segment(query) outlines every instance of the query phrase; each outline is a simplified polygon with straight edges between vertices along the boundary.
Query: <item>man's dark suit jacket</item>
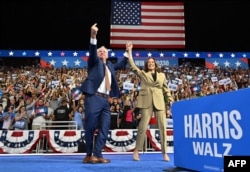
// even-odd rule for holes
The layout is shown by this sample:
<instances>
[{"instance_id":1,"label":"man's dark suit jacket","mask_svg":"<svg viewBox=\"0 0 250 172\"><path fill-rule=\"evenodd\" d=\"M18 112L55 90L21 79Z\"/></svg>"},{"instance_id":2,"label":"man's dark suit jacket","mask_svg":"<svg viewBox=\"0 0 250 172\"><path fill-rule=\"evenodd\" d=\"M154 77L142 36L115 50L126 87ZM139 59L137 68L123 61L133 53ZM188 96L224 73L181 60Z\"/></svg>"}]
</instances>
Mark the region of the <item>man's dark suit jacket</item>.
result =
<instances>
[{"instance_id":1,"label":"man's dark suit jacket","mask_svg":"<svg viewBox=\"0 0 250 172\"><path fill-rule=\"evenodd\" d=\"M105 73L105 66L103 62L101 61L97 55L97 45L94 45L90 44L90 54L88 60L88 76L82 84L80 88L79 88L83 93L84 94L88 94L90 95L95 94L100 85L103 80ZM116 64L114 64L111 62L107 60L106 64L108 67L111 73L111 90L109 95L112 97L118 97L120 96L118 84L116 79L116 75L115 71L126 67L128 60L125 56L122 61Z\"/></svg>"}]
</instances>

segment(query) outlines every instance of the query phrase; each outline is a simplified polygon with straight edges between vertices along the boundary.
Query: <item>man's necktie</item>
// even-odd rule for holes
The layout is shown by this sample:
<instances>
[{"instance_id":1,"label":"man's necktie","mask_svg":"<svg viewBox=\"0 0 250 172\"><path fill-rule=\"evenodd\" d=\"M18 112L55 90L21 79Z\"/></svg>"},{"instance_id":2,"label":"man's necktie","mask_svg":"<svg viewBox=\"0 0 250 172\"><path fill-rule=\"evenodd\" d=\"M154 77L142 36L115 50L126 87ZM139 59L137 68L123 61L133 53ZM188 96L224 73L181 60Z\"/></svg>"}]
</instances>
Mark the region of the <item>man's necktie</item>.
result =
<instances>
[{"instance_id":1,"label":"man's necktie","mask_svg":"<svg viewBox=\"0 0 250 172\"><path fill-rule=\"evenodd\" d=\"M105 82L106 90L109 91L111 90L110 85L109 79L108 76L108 69L106 65L105 66Z\"/></svg>"}]
</instances>

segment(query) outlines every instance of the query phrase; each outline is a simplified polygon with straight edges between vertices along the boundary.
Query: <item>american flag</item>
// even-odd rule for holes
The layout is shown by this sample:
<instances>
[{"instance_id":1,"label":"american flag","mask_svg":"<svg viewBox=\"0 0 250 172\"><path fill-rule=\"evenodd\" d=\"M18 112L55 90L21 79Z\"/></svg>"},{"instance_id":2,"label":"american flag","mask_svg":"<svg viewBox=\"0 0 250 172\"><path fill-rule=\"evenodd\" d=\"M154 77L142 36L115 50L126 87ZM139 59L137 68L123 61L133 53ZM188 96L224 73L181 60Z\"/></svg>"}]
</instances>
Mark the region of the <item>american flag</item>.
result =
<instances>
[{"instance_id":1,"label":"american flag","mask_svg":"<svg viewBox=\"0 0 250 172\"><path fill-rule=\"evenodd\" d=\"M111 15L110 44L111 48L124 48L127 41L133 41L134 48L157 49L178 49L185 48L184 6L184 2L137 2L117 0L112 0Z\"/></svg>"}]
</instances>

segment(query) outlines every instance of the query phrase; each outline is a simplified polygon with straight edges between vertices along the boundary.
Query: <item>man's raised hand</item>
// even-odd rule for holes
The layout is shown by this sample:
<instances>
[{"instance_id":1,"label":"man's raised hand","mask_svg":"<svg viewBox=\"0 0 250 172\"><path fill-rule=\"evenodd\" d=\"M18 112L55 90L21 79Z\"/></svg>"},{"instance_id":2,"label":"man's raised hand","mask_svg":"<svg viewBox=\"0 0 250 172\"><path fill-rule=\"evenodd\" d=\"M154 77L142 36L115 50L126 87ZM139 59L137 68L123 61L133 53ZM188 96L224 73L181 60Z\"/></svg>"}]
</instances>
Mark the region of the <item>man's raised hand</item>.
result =
<instances>
[{"instance_id":1,"label":"man's raised hand","mask_svg":"<svg viewBox=\"0 0 250 172\"><path fill-rule=\"evenodd\" d=\"M95 24L91 26L91 38L96 39L96 37L98 30L97 23L95 23Z\"/></svg>"}]
</instances>

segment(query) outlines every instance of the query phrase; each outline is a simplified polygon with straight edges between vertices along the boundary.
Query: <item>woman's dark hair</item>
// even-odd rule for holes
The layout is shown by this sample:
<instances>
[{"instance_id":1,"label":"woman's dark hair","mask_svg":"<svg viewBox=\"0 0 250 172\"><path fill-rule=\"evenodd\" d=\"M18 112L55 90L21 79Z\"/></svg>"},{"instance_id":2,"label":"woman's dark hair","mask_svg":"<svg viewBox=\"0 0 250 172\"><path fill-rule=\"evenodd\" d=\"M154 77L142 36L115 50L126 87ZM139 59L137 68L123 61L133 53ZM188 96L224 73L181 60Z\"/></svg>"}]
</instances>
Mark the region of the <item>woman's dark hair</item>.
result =
<instances>
[{"instance_id":1,"label":"woman's dark hair","mask_svg":"<svg viewBox=\"0 0 250 172\"><path fill-rule=\"evenodd\" d=\"M19 111L17 112L21 113L21 109L24 107L26 111L26 107L24 106L20 106Z\"/></svg>"},{"instance_id":2,"label":"woman's dark hair","mask_svg":"<svg viewBox=\"0 0 250 172\"><path fill-rule=\"evenodd\" d=\"M161 72L161 70L158 65L155 59L156 58L150 57L149 56L145 62L144 67L144 69L147 73L149 71L148 66L149 65L147 65L149 60L152 59L153 59L153 60L155 64L155 71L157 72Z\"/></svg>"}]
</instances>

